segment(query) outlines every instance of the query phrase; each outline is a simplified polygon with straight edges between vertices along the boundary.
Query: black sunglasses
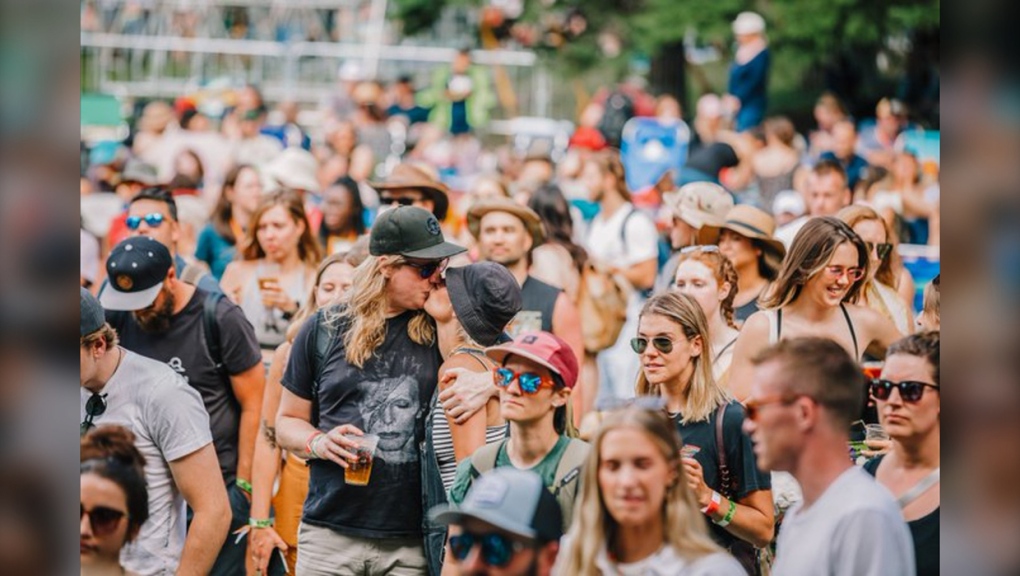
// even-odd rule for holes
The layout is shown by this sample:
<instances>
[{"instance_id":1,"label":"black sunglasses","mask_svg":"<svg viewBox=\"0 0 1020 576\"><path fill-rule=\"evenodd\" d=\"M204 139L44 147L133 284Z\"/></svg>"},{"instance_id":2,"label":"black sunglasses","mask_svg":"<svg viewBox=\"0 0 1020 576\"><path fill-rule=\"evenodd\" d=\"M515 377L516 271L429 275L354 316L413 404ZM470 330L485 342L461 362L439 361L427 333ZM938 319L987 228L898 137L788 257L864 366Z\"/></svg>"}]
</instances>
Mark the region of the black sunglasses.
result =
<instances>
[{"instance_id":1,"label":"black sunglasses","mask_svg":"<svg viewBox=\"0 0 1020 576\"><path fill-rule=\"evenodd\" d=\"M897 388L903 401L913 403L920 401L923 395L925 388L931 388L938 390L938 386L924 382L914 381L890 382L892 381L881 379L876 379L871 381L870 386L871 395L878 400L885 400L889 399L893 388Z\"/></svg>"},{"instance_id":2,"label":"black sunglasses","mask_svg":"<svg viewBox=\"0 0 1020 576\"><path fill-rule=\"evenodd\" d=\"M881 243L865 242L867 250L870 252L877 250L877 255L880 260L884 260L892 250L893 246L891 243Z\"/></svg>"},{"instance_id":3,"label":"black sunglasses","mask_svg":"<svg viewBox=\"0 0 1020 576\"><path fill-rule=\"evenodd\" d=\"M113 532L117 527L121 519L127 516L126 512L102 506L97 506L87 511L83 503L81 505L81 513L80 520L88 515L93 534L96 536L105 536Z\"/></svg>"},{"instance_id":4,"label":"black sunglasses","mask_svg":"<svg viewBox=\"0 0 1020 576\"><path fill-rule=\"evenodd\" d=\"M630 340L631 347L636 354L643 354L647 348L650 341L653 347L661 353L666 354L670 353L673 349L673 341L665 337L655 337L650 340L642 337L637 337Z\"/></svg>"},{"instance_id":5,"label":"black sunglasses","mask_svg":"<svg viewBox=\"0 0 1020 576\"><path fill-rule=\"evenodd\" d=\"M80 426L80 433L83 437L87 431L94 426L93 422L94 418L103 414L107 408L107 404L105 398L106 394L93 393L86 403L86 417Z\"/></svg>"},{"instance_id":6,"label":"black sunglasses","mask_svg":"<svg viewBox=\"0 0 1020 576\"><path fill-rule=\"evenodd\" d=\"M523 543L497 533L479 534L465 532L449 537L449 543L452 554L457 561L464 561L476 545L481 545L481 557L485 564L494 567L503 567L509 564L513 557L526 547Z\"/></svg>"},{"instance_id":7,"label":"black sunglasses","mask_svg":"<svg viewBox=\"0 0 1020 576\"><path fill-rule=\"evenodd\" d=\"M425 279L430 278L435 274L437 270L441 272L445 270L448 260L439 260L441 261L419 262L406 261L403 263L417 269L419 273L420 278Z\"/></svg>"},{"instance_id":8,"label":"black sunglasses","mask_svg":"<svg viewBox=\"0 0 1020 576\"><path fill-rule=\"evenodd\" d=\"M383 205L390 205L397 204L401 206L410 206L421 200L404 196L399 197L389 196L380 196L380 203Z\"/></svg>"}]
</instances>

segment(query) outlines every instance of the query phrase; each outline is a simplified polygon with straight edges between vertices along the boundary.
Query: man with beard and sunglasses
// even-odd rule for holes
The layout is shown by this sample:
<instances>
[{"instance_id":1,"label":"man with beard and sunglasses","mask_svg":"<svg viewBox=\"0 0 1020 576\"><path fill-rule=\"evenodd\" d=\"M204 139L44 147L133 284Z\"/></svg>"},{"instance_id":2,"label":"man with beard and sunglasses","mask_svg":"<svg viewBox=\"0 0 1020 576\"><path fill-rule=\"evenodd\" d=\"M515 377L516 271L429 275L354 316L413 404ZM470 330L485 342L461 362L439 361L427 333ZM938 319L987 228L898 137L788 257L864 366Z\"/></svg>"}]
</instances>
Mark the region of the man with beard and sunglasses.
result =
<instances>
[{"instance_id":1,"label":"man with beard and sunglasses","mask_svg":"<svg viewBox=\"0 0 1020 576\"><path fill-rule=\"evenodd\" d=\"M298 575L344 575L365 574L416 575L428 572L423 537L424 513L421 462L427 410L436 386L441 359L434 321L423 311L426 301L441 281L448 259L466 250L445 240L437 218L428 210L414 206L398 206L382 212L371 229L368 258L356 269L348 301L319 312L306 321L294 340L291 355L281 382L283 389L277 421L277 441L282 448L309 461L308 491L298 535ZM347 480L347 468L359 461L357 437L371 434L378 438L366 483Z\"/></svg>"},{"instance_id":2,"label":"man with beard and sunglasses","mask_svg":"<svg viewBox=\"0 0 1020 576\"><path fill-rule=\"evenodd\" d=\"M99 425L120 424L133 431L136 446L145 459L144 471L147 488L149 517L142 525L138 537L123 548L121 560L125 569L141 575L170 574L207 575L227 534L229 506L226 490L219 487L215 452L209 427L209 419L199 395L165 364L146 358L119 346L117 334L105 320L103 308L93 295L81 289L81 314L80 369L82 434ZM191 526L186 532L185 502L193 510Z\"/></svg>"},{"instance_id":3,"label":"man with beard and sunglasses","mask_svg":"<svg viewBox=\"0 0 1020 576\"><path fill-rule=\"evenodd\" d=\"M450 534L447 545L452 560L451 565L460 576L548 576L551 572L559 551L559 540L563 535L561 510L558 501L543 484L541 477L535 472L506 467L494 469L480 476L469 491L461 505L436 507L431 513L436 521L449 526Z\"/></svg>"},{"instance_id":4,"label":"man with beard and sunglasses","mask_svg":"<svg viewBox=\"0 0 1020 576\"><path fill-rule=\"evenodd\" d=\"M233 514L231 530L247 526L252 462L265 381L265 372L254 330L239 307L225 298L208 299L208 293L178 279L170 251L160 242L146 235L125 239L112 250L106 265L109 281L99 296L109 322L117 331L124 347L136 353L166 363L200 393L206 408L223 481L226 485ZM243 574L247 539L236 542L232 539L226 542L210 574Z\"/></svg>"}]
</instances>

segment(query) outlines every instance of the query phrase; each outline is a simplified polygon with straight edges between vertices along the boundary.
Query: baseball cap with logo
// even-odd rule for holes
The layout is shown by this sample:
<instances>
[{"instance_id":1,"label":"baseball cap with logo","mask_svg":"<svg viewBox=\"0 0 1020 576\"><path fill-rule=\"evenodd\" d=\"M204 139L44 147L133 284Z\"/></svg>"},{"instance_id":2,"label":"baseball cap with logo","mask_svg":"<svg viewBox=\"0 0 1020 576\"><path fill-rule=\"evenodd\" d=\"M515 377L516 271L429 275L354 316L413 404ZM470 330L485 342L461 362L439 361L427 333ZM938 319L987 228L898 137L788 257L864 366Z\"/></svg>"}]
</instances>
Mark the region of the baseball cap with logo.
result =
<instances>
[{"instance_id":1,"label":"baseball cap with logo","mask_svg":"<svg viewBox=\"0 0 1020 576\"><path fill-rule=\"evenodd\" d=\"M106 268L109 282L100 293L99 300L103 307L109 310L133 311L143 309L151 305L159 293L170 269L174 264L168 249L159 242L146 236L126 238L113 249L107 261Z\"/></svg>"},{"instance_id":2,"label":"baseball cap with logo","mask_svg":"<svg viewBox=\"0 0 1020 576\"><path fill-rule=\"evenodd\" d=\"M431 212L415 206L398 206L380 214L372 226L369 242L369 251L372 256L395 255L426 260L440 260L465 252L466 248L445 241L439 222Z\"/></svg>"},{"instance_id":3,"label":"baseball cap with logo","mask_svg":"<svg viewBox=\"0 0 1020 576\"><path fill-rule=\"evenodd\" d=\"M578 361L573 351L567 343L556 335L542 331L537 332L525 332L518 335L513 341L486 349L486 355L501 365L509 355L515 355L520 356L547 368L562 380L565 387L572 389L577 381L579 370Z\"/></svg>"},{"instance_id":4,"label":"baseball cap with logo","mask_svg":"<svg viewBox=\"0 0 1020 576\"><path fill-rule=\"evenodd\" d=\"M478 520L515 535L544 542L557 541L563 536L562 521L562 512L556 499L544 485L541 478L535 472L508 467L498 467L482 474L474 481L460 506L449 505L437 506L430 513L434 521L444 525L459 524L468 519Z\"/></svg>"},{"instance_id":5,"label":"baseball cap with logo","mask_svg":"<svg viewBox=\"0 0 1020 576\"><path fill-rule=\"evenodd\" d=\"M663 199L668 208L679 218L694 228L699 229L705 225L719 226L724 222L726 215L734 205L733 197L723 188L716 184L708 182L694 182L685 185L675 192L664 194Z\"/></svg>"}]
</instances>

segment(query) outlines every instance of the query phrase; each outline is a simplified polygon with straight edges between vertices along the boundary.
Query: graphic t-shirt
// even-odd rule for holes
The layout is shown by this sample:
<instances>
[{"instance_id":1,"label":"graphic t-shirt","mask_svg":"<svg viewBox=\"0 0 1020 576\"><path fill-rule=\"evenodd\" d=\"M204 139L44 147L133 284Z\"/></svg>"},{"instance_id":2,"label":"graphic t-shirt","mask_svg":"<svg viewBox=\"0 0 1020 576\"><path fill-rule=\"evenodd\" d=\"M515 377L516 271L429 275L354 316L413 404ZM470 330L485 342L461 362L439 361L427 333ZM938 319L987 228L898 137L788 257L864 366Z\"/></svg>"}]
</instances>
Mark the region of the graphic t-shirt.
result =
<instances>
[{"instance_id":1,"label":"graphic t-shirt","mask_svg":"<svg viewBox=\"0 0 1020 576\"><path fill-rule=\"evenodd\" d=\"M143 330L131 313L107 311L107 321L115 328L124 347L136 353L166 363L200 393L209 416L212 434L222 474L226 482L232 482L236 476L240 406L234 394L230 383L217 372L206 341L203 313L203 306L207 293L201 289L197 290L181 312L173 316L167 332L155 333ZM223 362L228 373L234 375L247 371L261 362L261 353L252 328L240 308L225 298L221 298L217 307L217 320Z\"/></svg>"},{"instance_id":2,"label":"graphic t-shirt","mask_svg":"<svg viewBox=\"0 0 1020 576\"><path fill-rule=\"evenodd\" d=\"M105 395L107 409L93 421L96 426L114 424L125 426L134 433L136 446L145 459L144 470L148 496L149 518L142 526L138 537L122 549L121 560L126 569L142 575L172 574L176 572L184 545L186 530L185 502L174 481L169 464L193 453L211 443L209 420L198 393L164 364L125 350L120 365L100 393ZM80 414L83 421L86 414L86 404L92 393L81 388Z\"/></svg>"},{"instance_id":3,"label":"graphic t-shirt","mask_svg":"<svg viewBox=\"0 0 1020 576\"><path fill-rule=\"evenodd\" d=\"M726 450L727 464L737 484L737 491L735 495L727 494L722 490L719 472L719 453L716 437L717 412L714 411L708 420L681 425L679 415L673 418L683 443L682 456L695 458L702 467L705 484L710 488L738 500L757 490L767 490L771 488L771 479L769 473L760 471L757 467L751 440L741 429L746 414L741 404L734 400L727 405L724 415L723 430L723 439ZM725 547L737 539L723 528L713 523L709 526L712 537L716 542Z\"/></svg>"},{"instance_id":4,"label":"graphic t-shirt","mask_svg":"<svg viewBox=\"0 0 1020 576\"><path fill-rule=\"evenodd\" d=\"M420 469L420 444L424 437L425 416L436 385L441 359L437 345L419 345L409 339L407 329L416 312L410 311L387 320L385 340L361 369L347 363L342 335L335 336L319 372L315 368L316 321L306 322L296 338L282 382L283 386L299 397L318 403L318 430L328 431L342 424L352 424L363 431L380 437L367 486L350 486L345 483L343 468L328 460L310 459L310 481L302 521L312 525L329 528L348 536L363 538L404 538L421 536L422 492ZM315 382L317 372L321 374L320 382Z\"/></svg>"}]
</instances>

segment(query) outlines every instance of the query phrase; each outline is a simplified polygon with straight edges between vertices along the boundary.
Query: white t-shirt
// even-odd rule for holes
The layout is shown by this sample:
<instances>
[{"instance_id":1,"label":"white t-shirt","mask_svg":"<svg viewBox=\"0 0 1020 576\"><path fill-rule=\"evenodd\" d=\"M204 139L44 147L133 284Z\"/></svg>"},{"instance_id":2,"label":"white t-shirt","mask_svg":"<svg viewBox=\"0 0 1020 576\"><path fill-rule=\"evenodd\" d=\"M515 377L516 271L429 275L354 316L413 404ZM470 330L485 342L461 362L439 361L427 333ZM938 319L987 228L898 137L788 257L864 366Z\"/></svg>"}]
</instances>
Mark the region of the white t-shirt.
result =
<instances>
[{"instance_id":1,"label":"white t-shirt","mask_svg":"<svg viewBox=\"0 0 1020 576\"><path fill-rule=\"evenodd\" d=\"M141 528L138 538L122 550L121 561L126 569L142 575L173 574L177 569L183 549L186 529L185 502L174 482L169 463L191 454L212 442L208 416L199 394L167 365L124 350L124 356L118 368L100 393L106 395L107 409L93 420L96 425L119 424L129 428L136 436L136 446L144 457L149 506L149 518ZM84 422L86 403L92 392L81 388L80 415Z\"/></svg>"},{"instance_id":2,"label":"white t-shirt","mask_svg":"<svg viewBox=\"0 0 1020 576\"><path fill-rule=\"evenodd\" d=\"M840 475L808 510L802 510L803 503L796 504L786 514L778 537L776 557L772 570L773 576L910 576L915 574L914 554L911 534L892 495L863 470L855 466Z\"/></svg>"},{"instance_id":3,"label":"white t-shirt","mask_svg":"<svg viewBox=\"0 0 1020 576\"><path fill-rule=\"evenodd\" d=\"M626 203L607 219L600 213L592 221L587 234L587 249L591 257L604 264L612 264L621 268L629 267L644 261L656 259L658 252L657 243L658 237L655 225L647 215L635 209L632 204ZM627 226L625 235L620 233L626 219ZM633 210L634 214L628 219L627 217Z\"/></svg>"}]
</instances>

